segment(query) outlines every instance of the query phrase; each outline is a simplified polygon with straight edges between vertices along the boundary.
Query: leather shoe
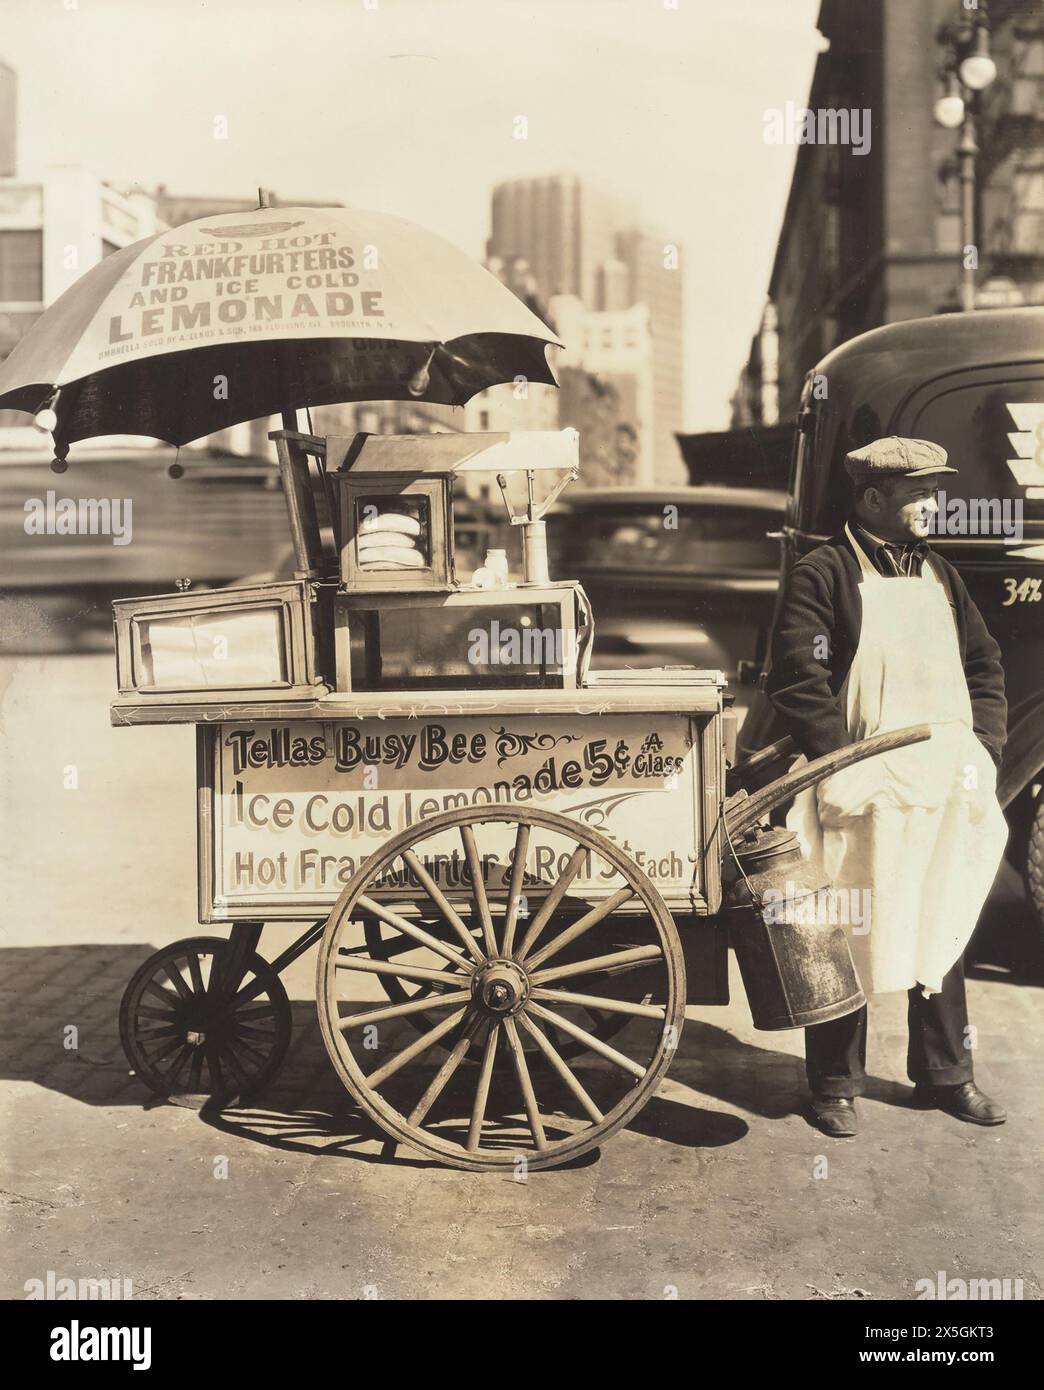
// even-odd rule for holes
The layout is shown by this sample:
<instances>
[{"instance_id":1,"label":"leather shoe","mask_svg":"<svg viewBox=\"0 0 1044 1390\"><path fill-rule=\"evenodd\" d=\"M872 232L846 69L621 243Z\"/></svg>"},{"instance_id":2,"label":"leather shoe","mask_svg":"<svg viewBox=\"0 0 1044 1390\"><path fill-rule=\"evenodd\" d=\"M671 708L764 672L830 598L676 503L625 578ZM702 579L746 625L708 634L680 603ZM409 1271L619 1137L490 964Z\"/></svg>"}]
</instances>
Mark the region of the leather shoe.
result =
<instances>
[{"instance_id":1,"label":"leather shoe","mask_svg":"<svg viewBox=\"0 0 1044 1390\"><path fill-rule=\"evenodd\" d=\"M849 1098L818 1095L813 1093L810 1098L810 1108L814 1122L823 1133L832 1137L852 1137L857 1134L858 1126L854 1100Z\"/></svg>"},{"instance_id":2,"label":"leather shoe","mask_svg":"<svg viewBox=\"0 0 1044 1390\"><path fill-rule=\"evenodd\" d=\"M998 1125L1004 1123L1007 1117L1004 1109L980 1090L974 1082L969 1081L958 1085L929 1085L921 1082L916 1085L914 1095L915 1103L923 1108L934 1108L941 1109L965 1122L981 1125Z\"/></svg>"}]
</instances>

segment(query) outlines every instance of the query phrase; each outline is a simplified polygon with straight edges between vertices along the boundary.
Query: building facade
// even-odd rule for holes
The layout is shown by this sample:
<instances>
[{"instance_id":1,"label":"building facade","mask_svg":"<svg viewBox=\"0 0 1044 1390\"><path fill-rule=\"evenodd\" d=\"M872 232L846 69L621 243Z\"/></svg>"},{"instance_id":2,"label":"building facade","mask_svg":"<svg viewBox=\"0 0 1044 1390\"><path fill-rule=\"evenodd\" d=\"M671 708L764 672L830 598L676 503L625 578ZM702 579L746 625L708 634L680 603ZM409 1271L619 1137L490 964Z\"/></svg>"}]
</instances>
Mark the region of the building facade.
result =
<instances>
[{"instance_id":1,"label":"building facade","mask_svg":"<svg viewBox=\"0 0 1044 1390\"><path fill-rule=\"evenodd\" d=\"M880 324L957 309L961 253L956 132L937 125L933 112L943 52L937 37L941 26L969 13L959 0L823 0L817 24L830 46L818 57L807 106L813 112L869 111L870 149L860 155L852 143L800 143L768 293L778 319L780 418L794 418L805 373L835 345ZM984 304L1003 286L1007 302L1044 303L1044 7L1036 0L990 0L991 52L999 68L996 81L983 94L979 130L977 249Z\"/></svg>"},{"instance_id":2,"label":"building facade","mask_svg":"<svg viewBox=\"0 0 1044 1390\"><path fill-rule=\"evenodd\" d=\"M756 425L774 426L779 420L779 347L775 306L769 300L765 306L760 324L752 340L747 362L741 372L736 389L730 401L730 429L735 430Z\"/></svg>"},{"instance_id":3,"label":"building facade","mask_svg":"<svg viewBox=\"0 0 1044 1390\"><path fill-rule=\"evenodd\" d=\"M146 193L122 191L108 184L89 171L77 168L49 169L40 181L0 178L0 357L4 357L43 311L92 266L107 255L159 230L155 205Z\"/></svg>"}]
</instances>

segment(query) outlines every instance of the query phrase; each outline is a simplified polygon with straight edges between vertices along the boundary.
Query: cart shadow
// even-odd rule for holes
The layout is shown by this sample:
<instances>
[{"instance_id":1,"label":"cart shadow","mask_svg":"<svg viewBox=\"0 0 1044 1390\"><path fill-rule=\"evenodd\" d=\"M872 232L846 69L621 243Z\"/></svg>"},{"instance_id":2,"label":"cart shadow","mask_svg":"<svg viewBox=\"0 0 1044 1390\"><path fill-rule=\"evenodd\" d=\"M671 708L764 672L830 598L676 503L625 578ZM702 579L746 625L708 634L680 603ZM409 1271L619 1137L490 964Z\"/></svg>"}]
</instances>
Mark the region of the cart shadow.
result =
<instances>
[{"instance_id":1,"label":"cart shadow","mask_svg":"<svg viewBox=\"0 0 1044 1390\"><path fill-rule=\"evenodd\" d=\"M344 1104L343 1095L339 1106L312 1108L295 1103L286 1109L275 1103L222 1109L203 1107L199 1117L218 1132L282 1151L326 1157L337 1157L384 1167L419 1169L445 1169L453 1166L436 1160L417 1157L371 1123L367 1117L352 1106ZM601 1150L596 1150L556 1166L558 1171L586 1167L598 1161Z\"/></svg>"},{"instance_id":2,"label":"cart shadow","mask_svg":"<svg viewBox=\"0 0 1044 1390\"><path fill-rule=\"evenodd\" d=\"M254 1103L223 1107L206 1105L197 1112L202 1120L219 1132L282 1151L348 1159L355 1162L400 1168L435 1169L451 1167L437 1160L420 1157L399 1144L348 1099L326 1053L313 1001L292 1001L293 1042L277 1078ZM558 1166L560 1170L586 1166L598 1160L598 1150Z\"/></svg>"},{"instance_id":3,"label":"cart shadow","mask_svg":"<svg viewBox=\"0 0 1044 1390\"><path fill-rule=\"evenodd\" d=\"M705 1021L689 1019L685 1025L667 1079L668 1086L683 1086L698 1097L706 1097L766 1119L781 1119L799 1109L806 1089L803 1059L743 1040L727 1029ZM638 1128L644 1121L654 1124L660 1113L670 1111L673 1120L663 1119L671 1132L663 1136L685 1144L688 1126L693 1124L693 1106L666 1099L661 1093L638 1118ZM701 1110L696 1114L711 1117L716 1123L710 1129L715 1133L728 1128L720 1123L728 1119L743 1124L739 1117Z\"/></svg>"},{"instance_id":4,"label":"cart shadow","mask_svg":"<svg viewBox=\"0 0 1044 1390\"><path fill-rule=\"evenodd\" d=\"M85 944L42 947L21 947L0 949L0 1006L3 1022L0 1031L0 1077L6 1080L27 1081L90 1105L143 1105L149 1094L131 1073L119 1039L118 1018L120 1001L128 980L151 950L147 945Z\"/></svg>"},{"instance_id":5,"label":"cart shadow","mask_svg":"<svg viewBox=\"0 0 1044 1390\"><path fill-rule=\"evenodd\" d=\"M339 1108L311 1108L298 1104L285 1108L275 1103L227 1108L204 1106L199 1113L201 1120L220 1133L281 1151L315 1156L348 1158L357 1162L404 1168L432 1169L445 1166L436 1161L415 1157L373 1125L365 1115L343 1101Z\"/></svg>"},{"instance_id":6,"label":"cart shadow","mask_svg":"<svg viewBox=\"0 0 1044 1390\"><path fill-rule=\"evenodd\" d=\"M130 977L153 948L146 945L91 944L0 949L0 1079L28 1082L89 1105L132 1107L147 1110L173 1103L152 1094L131 1072L119 1038L118 1018L121 997ZM439 1161L416 1157L390 1139L350 1102L326 1055L313 1000L295 1000L291 1001L292 1042L277 1079L255 1103L233 1107L193 1106L202 1121L221 1132L283 1150L348 1158L360 1162L415 1168L438 1168ZM560 1167L584 1166L598 1160L597 1150Z\"/></svg>"},{"instance_id":7,"label":"cart shadow","mask_svg":"<svg viewBox=\"0 0 1044 1390\"><path fill-rule=\"evenodd\" d=\"M0 1078L26 1081L87 1104L148 1109L169 1103L151 1095L129 1069L118 1035L119 1002L127 982L151 948L145 945L89 944L0 949L0 988L4 1022L0 1038ZM282 1150L340 1156L360 1162L422 1168L443 1166L436 1161L414 1156L394 1143L348 1100L326 1054L312 1000L292 1001L292 1043L278 1078L253 1104L224 1109L207 1106L198 1111L201 1120L219 1131ZM747 1129L740 1120L692 1105L680 1105L662 1096L652 1098L628 1128L688 1147L715 1146L737 1140ZM689 1041L707 1026L689 1023L674 1065L684 1083L713 1094L713 1062L698 1067L699 1077L688 1074L694 1057L707 1053L706 1039ZM598 1149L561 1166L586 1166L599 1160ZM733 1041L723 1029L709 1029L725 1052Z\"/></svg>"},{"instance_id":8,"label":"cart shadow","mask_svg":"<svg viewBox=\"0 0 1044 1390\"><path fill-rule=\"evenodd\" d=\"M127 981L150 948L141 946L81 945L46 948L10 948L0 952L0 971L4 1024L0 1042L0 1077L34 1083L89 1105L149 1109L169 1103L151 1095L129 1069L118 1036L119 1002ZM219 1132L282 1151L339 1157L362 1163L409 1168L439 1168L438 1160L423 1158L396 1144L349 1101L327 1057L312 1000L294 1000L292 1004L292 1042L280 1074L264 1095L232 1109L203 1105L198 1118ZM628 1128L685 1147L713 1147L740 1139L747 1129L738 1118L654 1096ZM702 1027L690 1023L683 1034L683 1048L674 1066L688 1070L689 1035ZM560 1166L558 1171L599 1162L599 1148ZM723 1030L713 1029L726 1047L729 1040Z\"/></svg>"},{"instance_id":9,"label":"cart shadow","mask_svg":"<svg viewBox=\"0 0 1044 1390\"><path fill-rule=\"evenodd\" d=\"M150 1108L161 1104L129 1070L118 1035L119 1001L128 980L150 949L147 945L87 944L0 949L0 995L4 1019L0 1031L0 1078L27 1081L90 1105ZM803 1111L807 1089L802 1058L742 1040L724 1027L690 1018L681 1034L678 1048L661 1089L628 1124L629 1130L684 1148L713 1148L739 1142L749 1130L743 1117L701 1104L703 1098L773 1121ZM393 1142L351 1103L328 1060L312 1000L292 1002L293 1036L288 1056L276 1081L253 1104L224 1109L204 1107L199 1117L214 1129L274 1148L319 1155L332 1154L360 1162L423 1168L443 1166L437 1161L414 1156ZM868 1097L892 1105L909 1105L909 1087L876 1076L869 1078ZM1009 983L1026 984L1037 981L1010 967L1004 972ZM998 978L988 967L969 968L969 977ZM573 1161L575 1167L599 1161L598 1149ZM995 950L977 954L981 962L1004 954ZM976 942L990 939L980 930Z\"/></svg>"}]
</instances>

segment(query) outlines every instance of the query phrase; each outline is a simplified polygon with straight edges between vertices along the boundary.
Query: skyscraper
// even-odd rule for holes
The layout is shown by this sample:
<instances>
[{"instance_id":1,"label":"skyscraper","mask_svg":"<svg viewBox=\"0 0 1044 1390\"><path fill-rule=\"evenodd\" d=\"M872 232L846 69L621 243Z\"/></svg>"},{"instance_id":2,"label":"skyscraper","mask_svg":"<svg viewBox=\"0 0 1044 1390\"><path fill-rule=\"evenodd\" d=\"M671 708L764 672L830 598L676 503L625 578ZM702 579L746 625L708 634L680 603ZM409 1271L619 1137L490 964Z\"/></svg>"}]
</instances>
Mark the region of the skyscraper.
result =
<instances>
[{"instance_id":1,"label":"skyscraper","mask_svg":"<svg viewBox=\"0 0 1044 1390\"><path fill-rule=\"evenodd\" d=\"M597 308L599 267L615 257L615 229L623 224L627 211L619 198L601 184L569 173L514 180L495 186L492 202L492 232L487 245L488 255L508 262L520 256L528 262L543 300L558 294L575 294L590 308Z\"/></svg>"},{"instance_id":2,"label":"skyscraper","mask_svg":"<svg viewBox=\"0 0 1044 1390\"><path fill-rule=\"evenodd\" d=\"M567 173L509 181L495 187L492 202L492 232L488 242L488 254L505 262L523 258L543 300L573 295L590 315L610 315L586 341L601 343L624 325L631 337L633 325L625 313L637 305L647 305L649 346L652 360L651 390L630 393L646 403L640 432L643 448L639 474L650 481L677 480L683 470L674 437L682 425L683 352L683 304L680 250L670 239L639 227L635 207L598 182ZM594 357L582 367L597 373Z\"/></svg>"},{"instance_id":3,"label":"skyscraper","mask_svg":"<svg viewBox=\"0 0 1044 1390\"><path fill-rule=\"evenodd\" d=\"M652 344L653 453L651 474L659 481L676 481L683 471L674 434L682 430L684 366L682 273L679 247L665 236L633 227L619 233L616 238L616 257L628 268L629 304L643 303L648 307Z\"/></svg>"}]
</instances>

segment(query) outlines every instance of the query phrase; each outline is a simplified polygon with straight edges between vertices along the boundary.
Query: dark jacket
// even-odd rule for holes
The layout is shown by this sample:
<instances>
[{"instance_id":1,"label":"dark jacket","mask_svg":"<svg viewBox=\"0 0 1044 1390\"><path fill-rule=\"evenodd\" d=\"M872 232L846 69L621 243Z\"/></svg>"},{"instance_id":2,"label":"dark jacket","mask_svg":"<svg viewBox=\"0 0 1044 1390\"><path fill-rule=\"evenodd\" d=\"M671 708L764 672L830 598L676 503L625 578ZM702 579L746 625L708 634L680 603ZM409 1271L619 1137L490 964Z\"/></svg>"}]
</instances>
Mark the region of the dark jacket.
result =
<instances>
[{"instance_id":1,"label":"dark jacket","mask_svg":"<svg viewBox=\"0 0 1044 1390\"><path fill-rule=\"evenodd\" d=\"M838 696L854 656L861 629L860 567L844 531L796 562L788 577L774 634L766 692L799 749L811 760L850 743L844 708ZM974 731L998 765L1006 738L1007 707L999 649L955 568L933 550L928 561L944 585L956 627L959 650L971 699Z\"/></svg>"}]
</instances>

